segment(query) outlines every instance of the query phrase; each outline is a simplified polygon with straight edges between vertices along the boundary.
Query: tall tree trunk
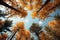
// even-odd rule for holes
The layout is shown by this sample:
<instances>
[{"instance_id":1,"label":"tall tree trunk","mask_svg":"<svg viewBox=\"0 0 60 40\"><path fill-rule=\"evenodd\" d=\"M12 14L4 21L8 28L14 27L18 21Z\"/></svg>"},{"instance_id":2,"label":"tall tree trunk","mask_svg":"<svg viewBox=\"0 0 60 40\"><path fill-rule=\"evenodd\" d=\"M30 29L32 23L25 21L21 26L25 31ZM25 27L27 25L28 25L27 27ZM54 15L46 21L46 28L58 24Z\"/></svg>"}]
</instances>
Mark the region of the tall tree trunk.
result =
<instances>
[{"instance_id":1,"label":"tall tree trunk","mask_svg":"<svg viewBox=\"0 0 60 40\"><path fill-rule=\"evenodd\" d=\"M46 0L46 1L42 6L37 12L39 12L44 6L50 2L50 0Z\"/></svg>"},{"instance_id":2,"label":"tall tree trunk","mask_svg":"<svg viewBox=\"0 0 60 40\"><path fill-rule=\"evenodd\" d=\"M6 39L7 40L12 40L15 35L19 30L21 28L18 28L11 36Z\"/></svg>"},{"instance_id":3,"label":"tall tree trunk","mask_svg":"<svg viewBox=\"0 0 60 40\"><path fill-rule=\"evenodd\" d=\"M18 12L20 12L20 11L16 9L11 6L10 6L2 0L0 0L0 4L4 6L12 9Z\"/></svg>"}]
</instances>

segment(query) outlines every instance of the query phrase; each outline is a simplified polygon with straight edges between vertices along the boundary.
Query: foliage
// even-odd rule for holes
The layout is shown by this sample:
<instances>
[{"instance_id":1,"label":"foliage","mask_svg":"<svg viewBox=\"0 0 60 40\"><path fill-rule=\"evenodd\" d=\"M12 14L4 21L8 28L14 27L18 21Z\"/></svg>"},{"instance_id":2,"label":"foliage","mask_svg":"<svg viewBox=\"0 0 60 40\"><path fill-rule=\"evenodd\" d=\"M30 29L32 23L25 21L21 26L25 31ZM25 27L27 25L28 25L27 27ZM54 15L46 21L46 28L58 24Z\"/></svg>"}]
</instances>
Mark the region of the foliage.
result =
<instances>
[{"instance_id":1,"label":"foliage","mask_svg":"<svg viewBox=\"0 0 60 40\"><path fill-rule=\"evenodd\" d=\"M12 31L8 28L11 27L12 21L8 20L2 21L1 19L0 24L0 32L3 33L1 32L6 32L6 30L11 32Z\"/></svg>"},{"instance_id":2,"label":"foliage","mask_svg":"<svg viewBox=\"0 0 60 40\"><path fill-rule=\"evenodd\" d=\"M36 33L36 34L39 38L39 33L40 33L42 28L43 27L39 26L39 24L33 23L31 27L30 26L30 31Z\"/></svg>"},{"instance_id":3,"label":"foliage","mask_svg":"<svg viewBox=\"0 0 60 40\"><path fill-rule=\"evenodd\" d=\"M14 8L6 3L2 0L0 0L0 4L7 7L12 9L18 12L20 12L20 11Z\"/></svg>"},{"instance_id":4,"label":"foliage","mask_svg":"<svg viewBox=\"0 0 60 40\"><path fill-rule=\"evenodd\" d=\"M51 36L46 34L45 32L41 32L40 34L40 38L39 36L40 40L53 40ZM50 36L50 37L49 38L49 36Z\"/></svg>"},{"instance_id":5,"label":"foliage","mask_svg":"<svg viewBox=\"0 0 60 40\"><path fill-rule=\"evenodd\" d=\"M55 26L46 26L45 29L47 35L48 33L49 38L51 35L52 38L51 39L55 40L59 40L60 34L60 30L59 32L60 27L59 29L58 26L53 27ZM52 22L53 22L53 21L52 20Z\"/></svg>"},{"instance_id":6,"label":"foliage","mask_svg":"<svg viewBox=\"0 0 60 40\"><path fill-rule=\"evenodd\" d=\"M32 18L38 18L44 20L44 19L49 17L49 14L51 14L52 12L54 12L57 7L60 6L60 1L58 0L51 1L51 0L46 0L46 1L43 1L43 0L18 0L17 2L16 0L0 0L0 4L6 7L10 8L9 11L7 10L6 11L8 11L8 14L6 14L4 13L0 10L0 17L5 17L5 16L10 15L7 17L7 20L4 21L0 20L0 33L2 33L7 31L11 31L9 28L11 27L12 24L12 21L8 20L8 18L17 15L22 18L22 17L26 17L28 13L27 13L27 11L32 11L32 15L31 16L32 16ZM38 37L42 37L38 39L41 39L41 40L52 40L53 39L53 40L56 40L56 38L59 38L60 36L59 33L60 33L59 31L60 29L59 26L60 26L60 15L59 14L54 16L55 20L51 22L48 22L48 26L47 27L45 27L45 31L47 31L47 34L45 34L44 32L41 32L42 27L35 23L32 24L32 26L30 27L30 31L25 29L25 27L24 27L24 22L20 22L15 25L14 25L14 27L12 28L12 31L13 33L12 33L13 35L12 35L12 38L15 36L16 33L16 40L29 40L30 39L30 31L31 31L32 33L35 33ZM31 40L33 40L33 36ZM3 39L5 36L3 35L4 37L2 38ZM19 29L18 31L17 29ZM14 32L16 32L14 33ZM40 34L40 33L42 33ZM40 35L42 35L40 36ZM53 38L51 39L51 38ZM58 29L57 28L58 28ZM59 35L59 36L58 35ZM57 36L58 36L58 37ZM1 38L1 37L0 37ZM55 39L54 39L55 38ZM5 39L4 40L5 40Z\"/></svg>"},{"instance_id":7,"label":"foliage","mask_svg":"<svg viewBox=\"0 0 60 40\"><path fill-rule=\"evenodd\" d=\"M17 26L14 26L13 31L16 31L16 29L20 29L19 30L16 34L16 40L30 40L30 31L26 30L24 27L24 22L19 22L15 25Z\"/></svg>"},{"instance_id":8,"label":"foliage","mask_svg":"<svg viewBox=\"0 0 60 40\"><path fill-rule=\"evenodd\" d=\"M4 17L8 15L9 14L3 13L0 9L0 17Z\"/></svg>"},{"instance_id":9,"label":"foliage","mask_svg":"<svg viewBox=\"0 0 60 40\"><path fill-rule=\"evenodd\" d=\"M39 24L33 23L31 27L30 26L30 31L33 32L39 32L41 30L41 26L40 28Z\"/></svg>"},{"instance_id":10,"label":"foliage","mask_svg":"<svg viewBox=\"0 0 60 40\"><path fill-rule=\"evenodd\" d=\"M54 16L55 20L59 20L60 18L60 14L57 14Z\"/></svg>"},{"instance_id":11,"label":"foliage","mask_svg":"<svg viewBox=\"0 0 60 40\"><path fill-rule=\"evenodd\" d=\"M43 20L48 17L50 13L54 12L54 11L59 4L60 2L59 2L56 0L54 0L54 2L49 1L51 0L47 0L46 3L41 5L41 7L37 12L38 15L37 16L33 15L32 14L32 18L34 16L38 18L43 19Z\"/></svg>"},{"instance_id":12,"label":"foliage","mask_svg":"<svg viewBox=\"0 0 60 40\"><path fill-rule=\"evenodd\" d=\"M5 5L8 2L11 4L11 6L8 6L10 8L15 10L17 10L17 12L15 12L13 13L13 12L10 12L11 15L13 15L16 14L22 17L25 17L27 15L27 11L30 10L30 9L33 10L33 12L36 12L36 13L32 13L32 16L34 18L34 17L40 18L40 19L44 19L47 18L50 13L54 12L54 10L56 9L56 7L58 7L60 3L59 0L55 0L52 3L51 0L46 0L45 3L43 4L43 1L42 0L30 0L28 1L28 0L18 0L17 2L16 0L12 1L12 0L8 0L8 1L6 0L3 1L6 2ZM20 10L22 7L23 11L22 10ZM16 9L12 7L16 7ZM19 13L18 11L20 11ZM1 3L1 4L3 4ZM20 5L20 4L22 4ZM7 6L7 5L6 5ZM25 9L26 8L26 9ZM17 9L18 9L18 10ZM18 14L17 13L18 13ZM37 14L36 14L37 13Z\"/></svg>"},{"instance_id":13,"label":"foliage","mask_svg":"<svg viewBox=\"0 0 60 40\"><path fill-rule=\"evenodd\" d=\"M8 38L7 34L3 34L1 35L0 36L0 40L6 40L7 36Z\"/></svg>"}]
</instances>

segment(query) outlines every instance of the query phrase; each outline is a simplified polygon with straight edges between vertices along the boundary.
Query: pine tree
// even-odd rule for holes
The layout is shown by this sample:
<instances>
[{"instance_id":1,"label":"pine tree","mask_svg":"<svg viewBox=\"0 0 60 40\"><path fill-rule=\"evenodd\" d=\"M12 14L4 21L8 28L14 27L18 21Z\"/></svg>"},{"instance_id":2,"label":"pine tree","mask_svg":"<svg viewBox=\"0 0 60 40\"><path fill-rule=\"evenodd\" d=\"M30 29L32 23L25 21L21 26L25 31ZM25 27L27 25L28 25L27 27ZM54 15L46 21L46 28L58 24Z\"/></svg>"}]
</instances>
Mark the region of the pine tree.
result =
<instances>
[{"instance_id":1,"label":"pine tree","mask_svg":"<svg viewBox=\"0 0 60 40\"><path fill-rule=\"evenodd\" d=\"M25 40L26 39L27 40L27 39L30 39L30 31L35 33L39 39L41 39L41 40L56 40L56 39L59 40L58 38L60 37L60 35L59 34L60 32L58 31L59 30L59 27L60 25L59 24L60 24L60 19L59 18L60 18L60 15L56 15L56 16L54 16L55 19L52 22L48 22L48 27L46 27L46 29L45 29L47 31L47 34L45 34L46 33L41 31L42 28L38 24L33 23L32 26L30 27L30 31L29 31L24 28L24 25L23 25L24 23L18 23L18 24L17 23L15 27L12 27L12 21L9 20L9 17L12 17L12 16L18 15L19 17L21 17L21 18L24 17L25 18L27 16L28 12L27 11L32 11L32 14L31 14L32 18L39 18L39 19L44 20L44 19L52 16L49 16L49 14L51 14L52 12L54 12L57 7L60 7L60 1L59 0L54 0L53 2L52 0L46 0L46 1L43 1L43 0L18 0L17 2L16 0L0 0L0 4L6 7L10 8L9 12L7 9L6 11L8 11L8 14L1 11L0 11L0 17L6 18L6 20L4 21L3 20L0 20L0 33L2 33L7 31L10 31L11 32L12 31L12 33L13 35L11 35L12 37L11 38L9 37L8 38L10 38L10 40L12 40L14 36L16 36L16 40ZM22 35L27 38L24 38L22 37L21 39L20 36L22 36ZM14 30L11 30L9 28L12 27ZM20 30L19 31L16 29L20 27ZM5 16L10 15L8 17ZM4 34L2 38L5 36ZM41 35L41 38L40 37L39 35ZM50 26L51 26L51 29L50 29ZM51 39L51 36L52 36L52 39ZM11 4L10 6L9 4ZM33 38L31 40L33 40ZM54 37L55 39L53 39ZM13 31L14 31L14 34ZM8 3L10 3L8 4ZM16 27L16 26L18 26ZM58 27L56 28L56 27ZM58 30L57 29L58 28ZM22 32L22 31L24 31ZM25 32L25 34L24 33ZM16 33L18 33L16 34ZM19 35L21 35L19 36ZM47 38L49 38L47 39ZM18 32L17 32L18 31ZM40 34L41 33L41 34ZM48 34L48 35L47 34ZM50 38L49 37L50 37ZM42 39L43 38L43 39ZM5 39L4 39L5 40Z\"/></svg>"},{"instance_id":2,"label":"pine tree","mask_svg":"<svg viewBox=\"0 0 60 40\"><path fill-rule=\"evenodd\" d=\"M6 3L2 0L0 0L0 4L7 7L12 9L18 12L20 12L20 11L14 8Z\"/></svg>"},{"instance_id":3,"label":"pine tree","mask_svg":"<svg viewBox=\"0 0 60 40\"><path fill-rule=\"evenodd\" d=\"M39 24L33 23L31 27L30 26L30 30L31 32L36 34L39 39L39 35L41 31L42 32L41 28L42 29L41 25L40 27Z\"/></svg>"},{"instance_id":4,"label":"pine tree","mask_svg":"<svg viewBox=\"0 0 60 40\"><path fill-rule=\"evenodd\" d=\"M2 33L3 32L10 31L10 32L12 31L8 28L11 27L12 21L8 20L5 20L1 26L0 24L0 32ZM3 20L0 21L2 23L1 21Z\"/></svg>"},{"instance_id":5,"label":"pine tree","mask_svg":"<svg viewBox=\"0 0 60 40\"><path fill-rule=\"evenodd\" d=\"M45 35L47 34L49 38L50 36L50 40L60 40L60 30L59 32L60 29L59 24L60 26L60 21L59 16L60 18L59 14L56 14L54 17L55 19L49 22L48 21L48 26L45 27L46 34ZM48 40L47 38L46 40ZM40 33L40 35L41 35L41 34ZM41 38L41 40L42 40L42 39ZM45 40L45 39L44 38L44 40Z\"/></svg>"}]
</instances>

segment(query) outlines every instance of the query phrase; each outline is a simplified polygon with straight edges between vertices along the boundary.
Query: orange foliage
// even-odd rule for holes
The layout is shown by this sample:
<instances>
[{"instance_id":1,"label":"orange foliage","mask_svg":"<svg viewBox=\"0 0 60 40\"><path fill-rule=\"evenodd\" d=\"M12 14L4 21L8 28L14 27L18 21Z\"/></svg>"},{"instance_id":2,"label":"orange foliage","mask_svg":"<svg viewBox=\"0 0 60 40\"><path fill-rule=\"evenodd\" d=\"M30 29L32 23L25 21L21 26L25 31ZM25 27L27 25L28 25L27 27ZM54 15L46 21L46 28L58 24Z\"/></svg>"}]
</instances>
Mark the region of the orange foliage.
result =
<instances>
[{"instance_id":1,"label":"orange foliage","mask_svg":"<svg viewBox=\"0 0 60 40\"><path fill-rule=\"evenodd\" d=\"M60 1L58 0L54 0L55 4L60 4Z\"/></svg>"},{"instance_id":2,"label":"orange foliage","mask_svg":"<svg viewBox=\"0 0 60 40\"><path fill-rule=\"evenodd\" d=\"M48 24L49 26L53 28L54 27L55 27L59 28L60 22L60 20L52 20L54 21L50 21Z\"/></svg>"},{"instance_id":3,"label":"orange foliage","mask_svg":"<svg viewBox=\"0 0 60 40\"><path fill-rule=\"evenodd\" d=\"M37 17L38 15L40 19L44 19L48 17L50 13L54 12L54 10L55 10L57 6L55 5L59 5L59 2L57 0L53 2L49 2L38 12L36 13L38 13ZM33 7L33 8L36 12L38 10L38 6L40 8L41 8L42 4L39 6L38 5L39 3L38 4L34 4ZM34 1L35 1L36 0L34 0Z\"/></svg>"},{"instance_id":4,"label":"orange foliage","mask_svg":"<svg viewBox=\"0 0 60 40\"><path fill-rule=\"evenodd\" d=\"M30 39L30 32L27 30L20 30L16 35L16 39L19 40L25 40Z\"/></svg>"},{"instance_id":5,"label":"orange foliage","mask_svg":"<svg viewBox=\"0 0 60 40\"><path fill-rule=\"evenodd\" d=\"M32 6L34 11L40 10L39 9L42 5L42 0L33 0Z\"/></svg>"},{"instance_id":6,"label":"orange foliage","mask_svg":"<svg viewBox=\"0 0 60 40\"><path fill-rule=\"evenodd\" d=\"M16 35L16 39L19 40L25 40L30 39L30 32L24 28L24 22L18 22L14 28L15 31L17 28L20 28Z\"/></svg>"},{"instance_id":7,"label":"orange foliage","mask_svg":"<svg viewBox=\"0 0 60 40\"><path fill-rule=\"evenodd\" d=\"M36 11L40 8L40 5L38 3L37 5L33 5L33 10Z\"/></svg>"},{"instance_id":8,"label":"orange foliage","mask_svg":"<svg viewBox=\"0 0 60 40\"><path fill-rule=\"evenodd\" d=\"M41 19L45 19L46 17L48 17L49 14L50 14L49 12L53 12L55 9L53 7L55 7L55 4L51 2L50 2L42 8L42 10L39 12L39 14L40 15L39 18L41 18ZM51 11L51 10L53 10ZM52 8L53 8L53 9Z\"/></svg>"},{"instance_id":9,"label":"orange foliage","mask_svg":"<svg viewBox=\"0 0 60 40\"><path fill-rule=\"evenodd\" d=\"M41 33L40 34L40 40L52 40L52 38L48 37L50 36L43 32Z\"/></svg>"},{"instance_id":10,"label":"orange foliage","mask_svg":"<svg viewBox=\"0 0 60 40\"><path fill-rule=\"evenodd\" d=\"M0 20L0 28L4 23L4 21Z\"/></svg>"},{"instance_id":11,"label":"orange foliage","mask_svg":"<svg viewBox=\"0 0 60 40\"><path fill-rule=\"evenodd\" d=\"M27 10L32 10L32 5L26 5Z\"/></svg>"},{"instance_id":12,"label":"orange foliage","mask_svg":"<svg viewBox=\"0 0 60 40\"><path fill-rule=\"evenodd\" d=\"M32 18L36 18L38 14L36 11L33 11L32 14Z\"/></svg>"},{"instance_id":13,"label":"orange foliage","mask_svg":"<svg viewBox=\"0 0 60 40\"><path fill-rule=\"evenodd\" d=\"M56 30L56 34L54 35L59 36L60 36L60 30L58 30L60 29Z\"/></svg>"},{"instance_id":14,"label":"orange foliage","mask_svg":"<svg viewBox=\"0 0 60 40\"><path fill-rule=\"evenodd\" d=\"M22 30L24 27L24 22L18 22L16 25L16 26L21 28Z\"/></svg>"},{"instance_id":15,"label":"orange foliage","mask_svg":"<svg viewBox=\"0 0 60 40\"><path fill-rule=\"evenodd\" d=\"M26 2L25 4L24 0L18 0L17 4L21 6L21 7L25 7L26 6Z\"/></svg>"},{"instance_id":16,"label":"orange foliage","mask_svg":"<svg viewBox=\"0 0 60 40\"><path fill-rule=\"evenodd\" d=\"M9 6L11 6L20 11L21 12L18 12L14 10L10 10L9 14L12 15L8 17L10 17L16 15L21 16L19 17L24 17L28 14L27 13L24 8L22 6L24 6L25 7L24 5L26 4L21 0L20 1L21 2L15 2L17 1L15 0L8 0L10 1L4 0L7 4L8 1L11 5ZM21 5L20 5L21 4L23 5L21 6ZM17 7L19 6L21 7ZM20 4L18 4L19 3L20 3ZM18 1L19 1L19 0L18 0Z\"/></svg>"},{"instance_id":17,"label":"orange foliage","mask_svg":"<svg viewBox=\"0 0 60 40\"><path fill-rule=\"evenodd\" d=\"M60 20L55 20L51 21L47 24L49 25L51 29L56 31L55 35L58 36L60 36Z\"/></svg>"},{"instance_id":18,"label":"orange foliage","mask_svg":"<svg viewBox=\"0 0 60 40\"><path fill-rule=\"evenodd\" d=\"M57 25L57 21L55 20L51 21L47 24L52 27L53 27Z\"/></svg>"},{"instance_id":19,"label":"orange foliage","mask_svg":"<svg viewBox=\"0 0 60 40\"><path fill-rule=\"evenodd\" d=\"M24 17L27 16L27 12L26 11L22 11L21 15L20 16L20 17Z\"/></svg>"},{"instance_id":20,"label":"orange foliage","mask_svg":"<svg viewBox=\"0 0 60 40\"><path fill-rule=\"evenodd\" d=\"M21 13L18 13L13 11L13 12L9 12L14 15L15 14L15 15L18 14L20 17L24 17L27 16L27 12L28 10L39 11L39 12L37 12L39 14L35 16L36 17L38 16L38 18L40 18L40 19L44 19L48 17L50 13L53 12L56 8L56 6L60 4L60 1L59 0L54 0L54 2L49 2L45 6L43 6L43 8L41 8L42 7L42 5L44 5L44 4L42 4L43 2L42 0L18 0L16 1L16 0L11 0L9 2L11 2L12 5L12 7L16 8L17 10L19 10ZM27 11L24 9L25 8L27 9ZM8 0L5 0L5 1L8 1ZM22 7L21 9L20 7ZM40 8L42 9L40 10ZM18 7L18 6L20 6ZM23 10L23 11L22 11ZM40 10L40 11L39 10Z\"/></svg>"},{"instance_id":21,"label":"orange foliage","mask_svg":"<svg viewBox=\"0 0 60 40\"><path fill-rule=\"evenodd\" d=\"M2 34L4 35L0 35L0 40L6 40L7 36L8 38L7 34Z\"/></svg>"},{"instance_id":22,"label":"orange foliage","mask_svg":"<svg viewBox=\"0 0 60 40\"><path fill-rule=\"evenodd\" d=\"M21 8L16 8L21 12L17 12L13 10L10 10L9 14L10 12L10 16L9 17L17 15L20 17L24 17L28 14L27 13L24 9L20 7Z\"/></svg>"},{"instance_id":23,"label":"orange foliage","mask_svg":"<svg viewBox=\"0 0 60 40\"><path fill-rule=\"evenodd\" d=\"M24 23L23 22L19 22L12 28L14 32L15 31L19 28L22 29L24 29Z\"/></svg>"}]
</instances>

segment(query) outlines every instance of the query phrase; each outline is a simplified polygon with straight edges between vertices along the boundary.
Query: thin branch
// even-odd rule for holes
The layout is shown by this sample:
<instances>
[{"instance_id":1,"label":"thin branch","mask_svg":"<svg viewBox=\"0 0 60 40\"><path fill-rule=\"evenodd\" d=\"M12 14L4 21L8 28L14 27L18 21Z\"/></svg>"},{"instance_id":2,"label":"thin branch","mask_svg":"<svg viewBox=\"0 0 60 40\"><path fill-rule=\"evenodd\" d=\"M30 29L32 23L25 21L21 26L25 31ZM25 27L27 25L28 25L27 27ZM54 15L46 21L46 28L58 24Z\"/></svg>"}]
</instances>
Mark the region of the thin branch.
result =
<instances>
[{"instance_id":1,"label":"thin branch","mask_svg":"<svg viewBox=\"0 0 60 40\"><path fill-rule=\"evenodd\" d=\"M21 29L19 27L11 36L6 39L7 40L12 40L17 32Z\"/></svg>"},{"instance_id":2,"label":"thin branch","mask_svg":"<svg viewBox=\"0 0 60 40\"><path fill-rule=\"evenodd\" d=\"M4 6L12 9L16 11L21 13L22 12L16 9L11 6L10 6L7 4L2 0L0 0L0 4Z\"/></svg>"},{"instance_id":3,"label":"thin branch","mask_svg":"<svg viewBox=\"0 0 60 40\"><path fill-rule=\"evenodd\" d=\"M43 6L36 12L39 12L46 4L50 2L50 0L46 0L45 4L41 5Z\"/></svg>"}]
</instances>

